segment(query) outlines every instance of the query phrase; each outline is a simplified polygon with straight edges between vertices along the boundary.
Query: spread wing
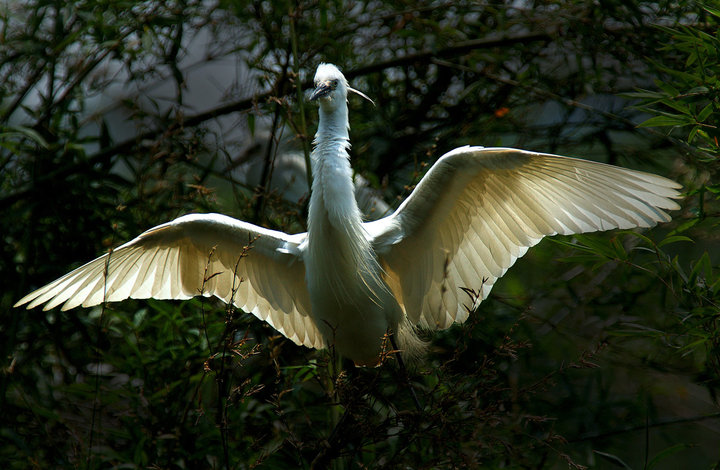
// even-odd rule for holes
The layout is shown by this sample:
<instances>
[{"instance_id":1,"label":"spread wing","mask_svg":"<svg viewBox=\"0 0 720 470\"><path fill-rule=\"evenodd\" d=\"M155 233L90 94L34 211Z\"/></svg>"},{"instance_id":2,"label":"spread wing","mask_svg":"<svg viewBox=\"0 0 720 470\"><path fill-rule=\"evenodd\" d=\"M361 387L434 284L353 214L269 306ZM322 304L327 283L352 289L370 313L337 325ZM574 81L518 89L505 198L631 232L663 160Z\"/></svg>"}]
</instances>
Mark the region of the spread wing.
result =
<instances>
[{"instance_id":1,"label":"spread wing","mask_svg":"<svg viewBox=\"0 0 720 470\"><path fill-rule=\"evenodd\" d=\"M481 292L477 303L488 295L494 283L532 246L548 235L580 233L618 228L648 227L671 218L663 211L680 208L673 200L680 197L678 184L663 177L590 161L505 148L461 147L442 156L393 215L364 225L388 274L388 282L412 321L425 327L442 328L466 320L468 313L463 304L470 304L470 298L460 288L471 288Z\"/></svg>"},{"instance_id":2,"label":"spread wing","mask_svg":"<svg viewBox=\"0 0 720 470\"><path fill-rule=\"evenodd\" d=\"M219 214L191 214L148 230L135 239L92 261L22 298L15 306L27 304L29 309L43 304L45 310L61 305L64 311L78 306L89 307L107 301L118 301L129 298L188 299L197 295L215 296L264 320L295 343L318 348L324 347L324 342L309 315L310 303L305 281L305 271L300 244L305 240L306 234L291 235L266 229Z\"/></svg>"}]
</instances>

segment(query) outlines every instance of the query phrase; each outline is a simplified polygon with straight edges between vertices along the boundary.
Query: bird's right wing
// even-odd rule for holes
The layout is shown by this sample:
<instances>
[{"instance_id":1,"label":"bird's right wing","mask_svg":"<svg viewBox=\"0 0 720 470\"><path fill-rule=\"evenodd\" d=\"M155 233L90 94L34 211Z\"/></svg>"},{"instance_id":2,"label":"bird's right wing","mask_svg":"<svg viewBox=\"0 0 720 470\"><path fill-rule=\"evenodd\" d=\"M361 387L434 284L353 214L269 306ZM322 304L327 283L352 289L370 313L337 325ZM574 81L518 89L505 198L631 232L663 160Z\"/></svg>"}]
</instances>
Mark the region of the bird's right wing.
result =
<instances>
[{"instance_id":1,"label":"bird's right wing","mask_svg":"<svg viewBox=\"0 0 720 470\"><path fill-rule=\"evenodd\" d=\"M290 235L266 229L219 214L191 214L148 230L135 239L84 265L21 299L15 306L26 304L30 308L44 304L45 310L61 305L64 311L78 306L89 307L107 301L118 301L129 298L188 299L197 295L215 296L259 317L297 344L318 348L324 347L324 342L310 316L310 303L305 281L305 270L300 246L307 234Z\"/></svg>"},{"instance_id":2,"label":"bird's right wing","mask_svg":"<svg viewBox=\"0 0 720 470\"><path fill-rule=\"evenodd\" d=\"M473 308L488 295L493 284L532 246L548 235L580 233L617 228L649 227L660 221L669 221L669 216L662 210L680 208L672 199L680 197L677 183L663 177L590 161L507 148L462 147L442 156L393 215L364 225L387 274L388 283L411 320L425 327L445 328L468 317L466 306ZM473 302L461 288L474 289L480 296Z\"/></svg>"}]
</instances>

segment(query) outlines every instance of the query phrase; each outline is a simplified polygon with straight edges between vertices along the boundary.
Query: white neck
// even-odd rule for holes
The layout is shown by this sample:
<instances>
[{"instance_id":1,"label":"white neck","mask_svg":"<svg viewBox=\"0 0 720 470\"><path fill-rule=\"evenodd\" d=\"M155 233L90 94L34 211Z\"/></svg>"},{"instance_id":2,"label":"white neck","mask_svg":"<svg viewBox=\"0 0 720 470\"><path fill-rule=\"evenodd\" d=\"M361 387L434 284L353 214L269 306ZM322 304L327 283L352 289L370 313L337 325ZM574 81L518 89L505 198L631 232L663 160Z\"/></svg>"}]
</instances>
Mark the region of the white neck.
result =
<instances>
[{"instance_id":1,"label":"white neck","mask_svg":"<svg viewBox=\"0 0 720 470\"><path fill-rule=\"evenodd\" d=\"M315 147L311 155L313 176L312 192L310 201L309 234L312 240L314 227L314 221L325 220L341 232L361 232L355 224L361 224L361 216L354 195L354 186L352 180L352 172L347 151L350 146L347 103L335 107L321 106L319 126L314 141Z\"/></svg>"},{"instance_id":2,"label":"white neck","mask_svg":"<svg viewBox=\"0 0 720 470\"><path fill-rule=\"evenodd\" d=\"M348 135L347 104L333 109L320 108L320 120L312 157L313 182L309 208L308 229L308 246L309 256L305 264L315 277L325 273L324 282L331 283L339 283L334 290L339 295L351 288L344 283L354 279L375 279L379 270L374 254L363 227L361 213L355 199L351 168L347 151L350 145Z\"/></svg>"},{"instance_id":3,"label":"white neck","mask_svg":"<svg viewBox=\"0 0 720 470\"><path fill-rule=\"evenodd\" d=\"M348 109L347 102L343 103L323 103L319 109L319 124L314 143L319 145L325 141L343 139L349 142L349 128Z\"/></svg>"}]
</instances>

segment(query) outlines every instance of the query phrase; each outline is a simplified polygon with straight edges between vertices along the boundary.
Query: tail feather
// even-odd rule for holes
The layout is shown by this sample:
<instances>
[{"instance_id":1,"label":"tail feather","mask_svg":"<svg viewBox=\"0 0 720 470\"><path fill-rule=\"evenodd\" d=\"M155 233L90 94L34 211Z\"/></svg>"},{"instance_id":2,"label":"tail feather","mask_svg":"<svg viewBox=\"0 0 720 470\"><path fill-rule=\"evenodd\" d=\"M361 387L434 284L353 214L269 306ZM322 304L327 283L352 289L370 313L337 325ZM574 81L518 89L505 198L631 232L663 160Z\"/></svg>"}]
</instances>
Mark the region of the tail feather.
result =
<instances>
[{"instance_id":1,"label":"tail feather","mask_svg":"<svg viewBox=\"0 0 720 470\"><path fill-rule=\"evenodd\" d=\"M407 315L403 315L402 319L398 325L397 343L403 358L406 362L411 363L416 361L426 354L429 343L418 336L419 329L411 322Z\"/></svg>"}]
</instances>

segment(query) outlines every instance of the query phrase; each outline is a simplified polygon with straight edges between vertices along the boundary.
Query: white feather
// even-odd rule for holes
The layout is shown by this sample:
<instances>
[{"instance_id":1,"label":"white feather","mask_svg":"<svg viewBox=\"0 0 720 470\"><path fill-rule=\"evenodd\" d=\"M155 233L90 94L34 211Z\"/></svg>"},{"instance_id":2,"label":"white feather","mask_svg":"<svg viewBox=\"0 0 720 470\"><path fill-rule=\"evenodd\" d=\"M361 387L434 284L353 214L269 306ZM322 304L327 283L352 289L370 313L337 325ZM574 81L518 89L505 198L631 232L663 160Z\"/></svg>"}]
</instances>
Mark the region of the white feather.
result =
<instances>
[{"instance_id":1,"label":"white feather","mask_svg":"<svg viewBox=\"0 0 720 470\"><path fill-rule=\"evenodd\" d=\"M331 347L359 364L377 364L386 332L397 332L402 349L418 349L415 325L440 329L467 318L467 306L473 308L487 296L497 279L544 236L620 228L647 227L670 219L665 210L677 209L678 185L670 180L650 174L577 159L504 148L461 147L442 156L393 215L363 224L355 198L349 157L348 83L335 65L320 64L315 77L316 90L312 97L320 102L320 122L312 155L313 182L307 233L292 235L269 230L217 214L188 215L157 227L21 299L16 305L72 308L131 298L186 299L196 295L216 296L258 316L293 341L312 348ZM461 288L476 289L480 298L470 299Z\"/></svg>"}]
</instances>

